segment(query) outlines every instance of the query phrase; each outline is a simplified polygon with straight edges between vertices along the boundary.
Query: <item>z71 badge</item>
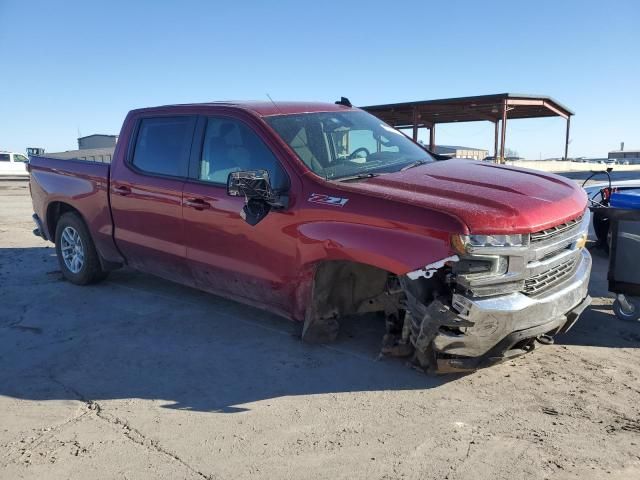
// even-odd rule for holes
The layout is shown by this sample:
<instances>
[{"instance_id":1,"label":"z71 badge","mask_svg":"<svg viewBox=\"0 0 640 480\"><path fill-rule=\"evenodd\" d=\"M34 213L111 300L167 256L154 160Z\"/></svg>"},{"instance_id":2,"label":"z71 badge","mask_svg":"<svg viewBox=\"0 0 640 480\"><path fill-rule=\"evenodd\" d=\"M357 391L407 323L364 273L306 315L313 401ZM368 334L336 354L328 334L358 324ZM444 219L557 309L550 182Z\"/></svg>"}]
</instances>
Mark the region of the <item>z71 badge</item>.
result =
<instances>
[{"instance_id":1,"label":"z71 badge","mask_svg":"<svg viewBox=\"0 0 640 480\"><path fill-rule=\"evenodd\" d=\"M323 194L312 193L308 200L309 202L316 203L333 206L342 207L348 202L348 198L335 197Z\"/></svg>"}]
</instances>

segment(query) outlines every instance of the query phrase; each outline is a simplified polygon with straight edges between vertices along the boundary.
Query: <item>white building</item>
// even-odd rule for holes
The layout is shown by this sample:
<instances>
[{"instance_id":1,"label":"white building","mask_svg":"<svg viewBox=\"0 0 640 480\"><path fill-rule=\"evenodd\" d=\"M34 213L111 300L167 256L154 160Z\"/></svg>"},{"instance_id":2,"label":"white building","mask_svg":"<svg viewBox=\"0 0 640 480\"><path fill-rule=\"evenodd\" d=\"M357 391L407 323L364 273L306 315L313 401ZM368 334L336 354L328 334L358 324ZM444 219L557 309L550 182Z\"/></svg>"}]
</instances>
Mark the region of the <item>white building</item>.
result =
<instances>
[{"instance_id":1,"label":"white building","mask_svg":"<svg viewBox=\"0 0 640 480\"><path fill-rule=\"evenodd\" d=\"M459 146L443 145L436 145L435 152L433 152L437 154L450 156L453 158L462 158L478 160L482 160L488 156L488 150L474 148L472 147Z\"/></svg>"},{"instance_id":2,"label":"white building","mask_svg":"<svg viewBox=\"0 0 640 480\"><path fill-rule=\"evenodd\" d=\"M608 159L616 159L619 163L628 161L631 164L640 164L640 150L617 150L608 152Z\"/></svg>"}]
</instances>

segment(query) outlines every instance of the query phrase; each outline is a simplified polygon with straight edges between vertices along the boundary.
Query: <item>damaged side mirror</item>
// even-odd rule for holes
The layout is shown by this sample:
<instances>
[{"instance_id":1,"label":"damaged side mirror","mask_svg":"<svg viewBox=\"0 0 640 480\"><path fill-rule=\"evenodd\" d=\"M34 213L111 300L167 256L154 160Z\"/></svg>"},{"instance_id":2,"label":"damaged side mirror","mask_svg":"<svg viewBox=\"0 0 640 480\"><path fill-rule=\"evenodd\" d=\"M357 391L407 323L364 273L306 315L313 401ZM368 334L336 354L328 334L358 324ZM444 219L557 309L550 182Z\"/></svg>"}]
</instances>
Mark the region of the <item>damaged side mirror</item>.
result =
<instances>
[{"instance_id":1,"label":"damaged side mirror","mask_svg":"<svg viewBox=\"0 0 640 480\"><path fill-rule=\"evenodd\" d=\"M253 226L257 224L265 218L272 208L282 208L286 207L286 197L277 194L273 189L271 185L269 175L266 170L250 170L246 171L231 172L228 177L227 182L227 195L237 197L244 196L245 200L245 204L240 214L243 219L250 225Z\"/></svg>"}]
</instances>

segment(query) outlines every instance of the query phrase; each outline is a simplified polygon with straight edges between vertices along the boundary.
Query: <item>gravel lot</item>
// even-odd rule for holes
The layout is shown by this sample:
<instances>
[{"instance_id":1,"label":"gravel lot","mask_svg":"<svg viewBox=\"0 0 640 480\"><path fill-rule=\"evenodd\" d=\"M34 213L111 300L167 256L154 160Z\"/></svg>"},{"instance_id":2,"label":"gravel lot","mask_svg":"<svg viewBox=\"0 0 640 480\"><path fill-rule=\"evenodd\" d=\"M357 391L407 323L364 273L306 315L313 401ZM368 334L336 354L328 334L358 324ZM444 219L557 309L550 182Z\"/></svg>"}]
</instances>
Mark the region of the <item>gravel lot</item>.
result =
<instances>
[{"instance_id":1,"label":"gravel lot","mask_svg":"<svg viewBox=\"0 0 640 480\"><path fill-rule=\"evenodd\" d=\"M264 312L132 271L117 271L100 285L79 288L62 280L52 246L32 235L31 205L26 182L0 182L0 479L170 478L175 479L284 478L451 479L640 478L640 325L621 322L613 316L606 281L606 258L595 251L591 289L594 303L573 330L551 345L516 360L468 375L427 376L409 368L400 360L376 360L384 323L376 317L350 321L336 344L324 347L304 345L298 340L299 326Z\"/></svg>"}]
</instances>

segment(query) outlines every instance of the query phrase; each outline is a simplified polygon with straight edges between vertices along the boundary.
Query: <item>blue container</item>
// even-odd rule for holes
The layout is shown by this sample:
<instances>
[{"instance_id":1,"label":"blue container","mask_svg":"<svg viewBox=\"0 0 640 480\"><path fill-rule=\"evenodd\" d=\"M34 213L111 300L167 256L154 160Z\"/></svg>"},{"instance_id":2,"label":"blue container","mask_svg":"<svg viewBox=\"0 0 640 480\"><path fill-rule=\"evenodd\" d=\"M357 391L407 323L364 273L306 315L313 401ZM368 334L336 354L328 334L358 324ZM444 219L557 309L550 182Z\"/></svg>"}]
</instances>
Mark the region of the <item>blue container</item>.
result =
<instances>
[{"instance_id":1,"label":"blue container","mask_svg":"<svg viewBox=\"0 0 640 480\"><path fill-rule=\"evenodd\" d=\"M612 193L610 201L610 207L624 209L640 210L640 189L634 189L632 190L625 190L617 192Z\"/></svg>"}]
</instances>

